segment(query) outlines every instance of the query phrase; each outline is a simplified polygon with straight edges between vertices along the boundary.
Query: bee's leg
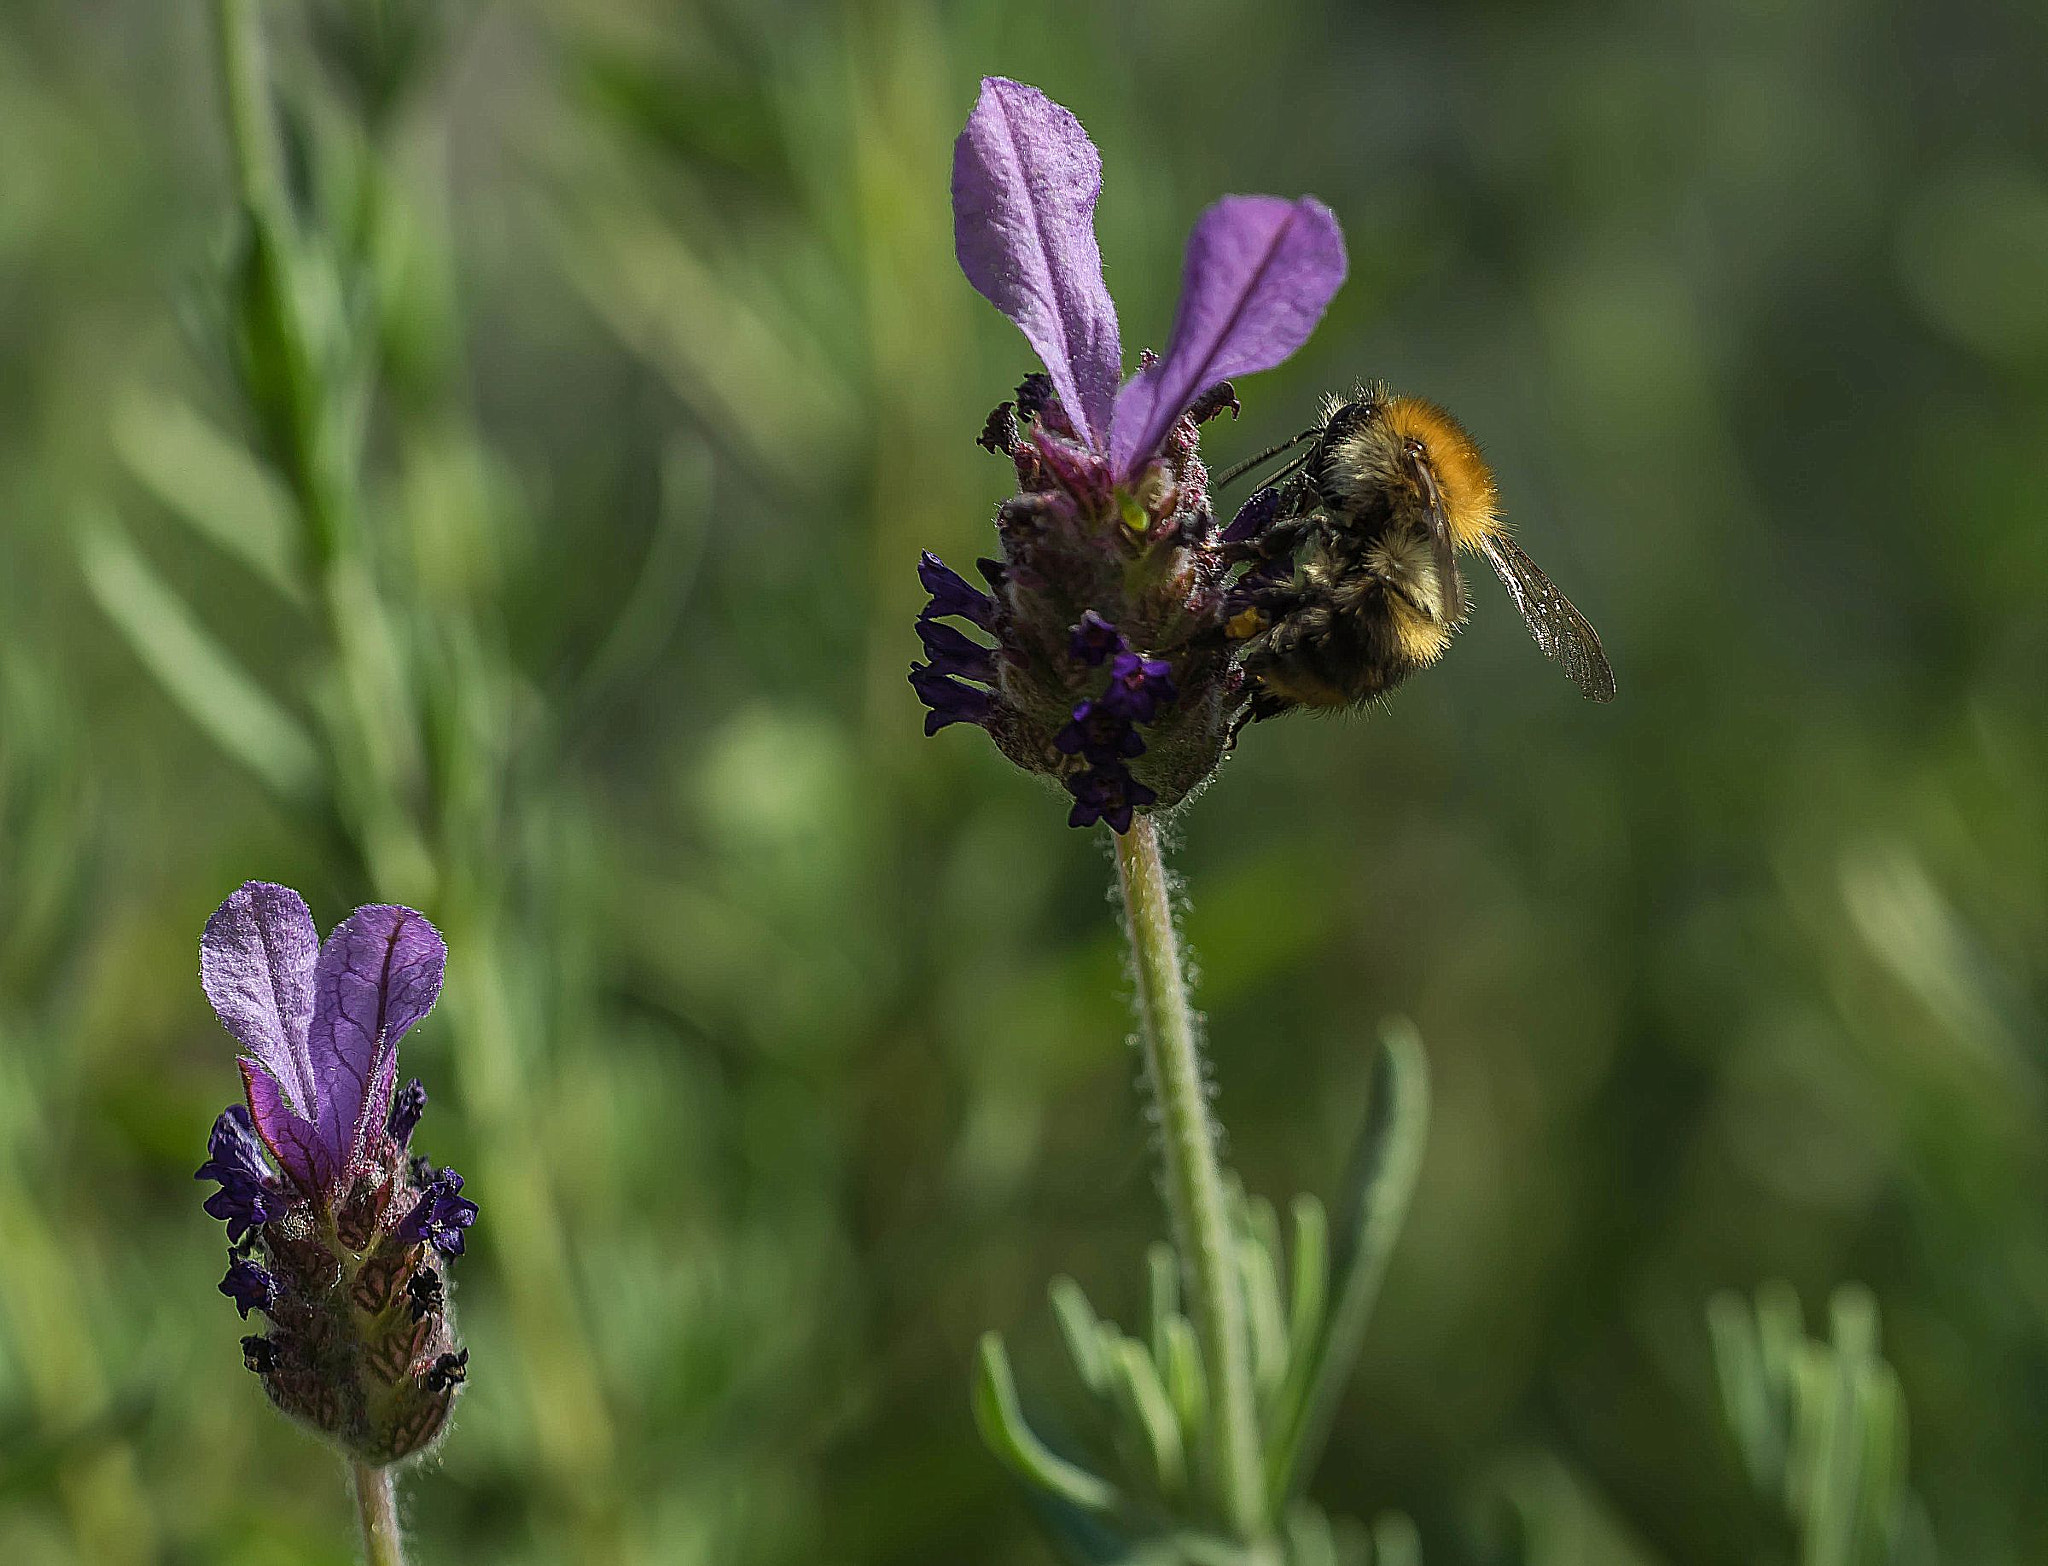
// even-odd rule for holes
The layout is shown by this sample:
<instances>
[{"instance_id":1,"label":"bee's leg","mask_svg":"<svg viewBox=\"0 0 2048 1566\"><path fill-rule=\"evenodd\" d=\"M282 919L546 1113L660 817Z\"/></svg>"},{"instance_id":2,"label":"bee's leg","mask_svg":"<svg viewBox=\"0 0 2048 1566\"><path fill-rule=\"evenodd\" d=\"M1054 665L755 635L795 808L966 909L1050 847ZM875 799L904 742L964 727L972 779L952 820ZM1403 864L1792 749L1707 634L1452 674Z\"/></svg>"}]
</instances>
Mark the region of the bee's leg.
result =
<instances>
[{"instance_id":1,"label":"bee's leg","mask_svg":"<svg viewBox=\"0 0 2048 1566\"><path fill-rule=\"evenodd\" d=\"M1275 717L1296 707L1298 703L1280 696L1261 686L1254 693L1249 703L1237 716L1231 726L1224 749L1226 754L1235 749L1243 729L1250 724Z\"/></svg>"},{"instance_id":2,"label":"bee's leg","mask_svg":"<svg viewBox=\"0 0 2048 1566\"><path fill-rule=\"evenodd\" d=\"M1314 531L1313 512L1302 506L1303 493L1295 483L1265 486L1249 497L1220 536L1228 554L1235 559L1270 560L1294 553Z\"/></svg>"}]
</instances>

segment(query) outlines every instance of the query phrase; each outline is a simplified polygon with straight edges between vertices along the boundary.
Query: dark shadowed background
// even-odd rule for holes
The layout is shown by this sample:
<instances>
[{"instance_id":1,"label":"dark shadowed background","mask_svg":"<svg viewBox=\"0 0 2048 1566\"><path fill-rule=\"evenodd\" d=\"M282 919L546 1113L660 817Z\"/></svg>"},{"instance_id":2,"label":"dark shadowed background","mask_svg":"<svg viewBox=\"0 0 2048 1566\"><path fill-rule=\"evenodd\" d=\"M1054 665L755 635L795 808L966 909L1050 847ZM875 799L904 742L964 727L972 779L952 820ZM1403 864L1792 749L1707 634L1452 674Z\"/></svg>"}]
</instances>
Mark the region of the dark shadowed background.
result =
<instances>
[{"instance_id":1,"label":"dark shadowed background","mask_svg":"<svg viewBox=\"0 0 2048 1566\"><path fill-rule=\"evenodd\" d=\"M1518 535L1603 631L1622 696L1596 709L1541 659L1490 582L1452 655L1376 717L1263 726L1174 827L1231 1152L1256 1192L1329 1191L1360 1113L1376 1020L1405 1012L1427 1043L1438 1108L1419 1192L1316 1494L1338 1513L1410 1512L1431 1564L1491 1561L1518 1516L1534 1561L1688 1565L1788 1557L1719 1420L1704 1309L1715 1290L1789 1279L1817 1327L1835 1285L1868 1283L1913 1416L1912 1475L1946 1559L1989 1565L2048 1557L2048 705L2048 12L2022 3L1267 5L596 0L458 5L371 70L346 52L370 0L269 0L298 183L353 193L378 376L360 507L384 614L355 638L399 670L420 752L393 772L334 751L335 664L277 541L288 506L260 464L218 342L233 206L208 8L193 0L10 0L0 15L0 1556L16 1562L341 1562L351 1557L337 1464L274 1417L244 1369L194 1166L236 1078L195 976L201 922L247 876L300 885L323 926L373 896L416 903L450 935L448 997L405 1049L435 1095L423 1141L466 1172L484 1210L458 1284L474 1379L452 1439L407 1491L423 1562L1044 1562L1027 1508L975 1437L965 1388L978 1333L1005 1330L1029 1396L1057 1406L1064 1380L1043 1288L1061 1270L1131 1319L1160 1224L1101 845L969 729L925 741L908 685L919 549L971 562L1007 476L972 438L1031 361L951 260L949 148L984 71L1035 82L1077 111L1104 151L1101 245L1130 350L1164 339L1192 217L1222 191L1319 194L1345 225L1353 274L1314 341L1208 437L1221 463L1298 429L1324 392L1379 376L1453 407L1489 449Z\"/></svg>"}]
</instances>

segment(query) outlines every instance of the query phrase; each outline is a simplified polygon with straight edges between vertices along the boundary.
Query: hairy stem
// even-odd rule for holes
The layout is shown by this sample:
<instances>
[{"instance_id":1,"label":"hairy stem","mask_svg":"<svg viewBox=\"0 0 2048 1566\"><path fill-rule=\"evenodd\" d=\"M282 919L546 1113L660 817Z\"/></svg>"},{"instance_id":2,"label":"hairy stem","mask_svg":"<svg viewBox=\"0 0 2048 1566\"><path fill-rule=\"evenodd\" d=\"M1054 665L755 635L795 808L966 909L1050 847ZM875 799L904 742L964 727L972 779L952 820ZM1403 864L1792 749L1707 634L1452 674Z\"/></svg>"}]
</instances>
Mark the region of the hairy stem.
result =
<instances>
[{"instance_id":1,"label":"hairy stem","mask_svg":"<svg viewBox=\"0 0 2048 1566\"><path fill-rule=\"evenodd\" d=\"M1227 1522L1247 1542L1262 1539L1268 1529L1257 1417L1247 1347L1244 1308L1194 1013L1190 1006L1156 827L1150 816L1138 816L1128 832L1115 837L1117 864L1133 957L1146 1068L1159 1115L1168 1203L1212 1391L1214 1476Z\"/></svg>"},{"instance_id":2,"label":"hairy stem","mask_svg":"<svg viewBox=\"0 0 2048 1566\"><path fill-rule=\"evenodd\" d=\"M388 1467L374 1467L355 1460L351 1465L352 1476L363 1540L364 1555L369 1566L404 1566L405 1559L397 1512L393 1471Z\"/></svg>"}]
</instances>

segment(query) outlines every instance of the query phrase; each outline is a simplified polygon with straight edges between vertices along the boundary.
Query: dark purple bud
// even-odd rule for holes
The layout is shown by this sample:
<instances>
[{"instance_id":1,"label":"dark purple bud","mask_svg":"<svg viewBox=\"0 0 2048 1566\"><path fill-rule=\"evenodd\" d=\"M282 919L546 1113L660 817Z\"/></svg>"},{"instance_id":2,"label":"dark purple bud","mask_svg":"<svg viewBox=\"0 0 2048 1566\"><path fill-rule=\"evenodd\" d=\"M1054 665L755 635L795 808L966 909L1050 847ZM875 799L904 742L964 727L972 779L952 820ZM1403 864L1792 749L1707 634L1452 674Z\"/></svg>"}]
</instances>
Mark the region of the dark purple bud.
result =
<instances>
[{"instance_id":1,"label":"dark purple bud","mask_svg":"<svg viewBox=\"0 0 2048 1566\"><path fill-rule=\"evenodd\" d=\"M210 1215L227 1223L230 1243L241 1244L256 1229L285 1210L287 1203L279 1185L270 1172L248 1110L238 1104L222 1112L209 1135L209 1160L195 1172L195 1178L217 1180L222 1188L206 1199L203 1209Z\"/></svg>"},{"instance_id":2,"label":"dark purple bud","mask_svg":"<svg viewBox=\"0 0 2048 1566\"><path fill-rule=\"evenodd\" d=\"M1016 388L1015 399L1016 416L1026 424L1045 422L1056 426L1058 432L1071 436L1074 432L1059 403L1050 377L1039 371L1026 375Z\"/></svg>"},{"instance_id":3,"label":"dark purple bud","mask_svg":"<svg viewBox=\"0 0 2048 1566\"><path fill-rule=\"evenodd\" d=\"M1246 542L1260 537L1279 515L1282 501L1282 491L1276 486L1268 485L1254 492L1245 502L1221 536L1224 543Z\"/></svg>"},{"instance_id":4,"label":"dark purple bud","mask_svg":"<svg viewBox=\"0 0 2048 1566\"><path fill-rule=\"evenodd\" d=\"M1097 765L1065 780L1075 802L1069 816L1069 826L1085 827L1103 820L1119 833L1128 832L1135 808L1153 803L1157 794L1131 776L1127 768L1118 763L1110 766Z\"/></svg>"},{"instance_id":5,"label":"dark purple bud","mask_svg":"<svg viewBox=\"0 0 2048 1566\"><path fill-rule=\"evenodd\" d=\"M976 560L977 569L991 589L1000 592L1007 578L1006 568L1000 560L984 557Z\"/></svg>"},{"instance_id":6,"label":"dark purple bud","mask_svg":"<svg viewBox=\"0 0 2048 1566\"><path fill-rule=\"evenodd\" d=\"M972 639L954 627L935 620L920 619L916 627L931 668L938 673L993 685L996 676L992 649Z\"/></svg>"},{"instance_id":7,"label":"dark purple bud","mask_svg":"<svg viewBox=\"0 0 2048 1566\"><path fill-rule=\"evenodd\" d=\"M965 684L926 665L913 664L908 678L919 697L930 710L925 718L925 734L930 737L952 723L986 724L994 711L994 699L990 692Z\"/></svg>"},{"instance_id":8,"label":"dark purple bud","mask_svg":"<svg viewBox=\"0 0 2048 1566\"><path fill-rule=\"evenodd\" d=\"M259 1375L266 1375L276 1368L278 1361L277 1347L267 1336L252 1335L241 1338L245 1368Z\"/></svg>"},{"instance_id":9,"label":"dark purple bud","mask_svg":"<svg viewBox=\"0 0 2048 1566\"><path fill-rule=\"evenodd\" d=\"M464 1253L466 1231L474 1222L479 1210L475 1203L460 1195L463 1185L462 1177L451 1168L443 1168L426 1187L413 1207L392 1232L404 1243L417 1243L423 1240L445 1255L458 1256Z\"/></svg>"},{"instance_id":10,"label":"dark purple bud","mask_svg":"<svg viewBox=\"0 0 2048 1566\"><path fill-rule=\"evenodd\" d=\"M387 1121L386 1136L402 1150L407 1147L428 1103L426 1090L418 1079L413 1079L395 1095Z\"/></svg>"},{"instance_id":11,"label":"dark purple bud","mask_svg":"<svg viewBox=\"0 0 2048 1566\"><path fill-rule=\"evenodd\" d=\"M1081 755L1092 763L1115 765L1145 752L1145 745L1128 716L1097 700L1084 700L1073 709L1071 721L1054 736L1054 747L1066 755Z\"/></svg>"},{"instance_id":12,"label":"dark purple bud","mask_svg":"<svg viewBox=\"0 0 2048 1566\"><path fill-rule=\"evenodd\" d=\"M469 1351L465 1348L457 1352L444 1353L438 1356L424 1377L424 1384L429 1392L443 1392L466 1381Z\"/></svg>"},{"instance_id":13,"label":"dark purple bud","mask_svg":"<svg viewBox=\"0 0 2048 1566\"><path fill-rule=\"evenodd\" d=\"M1172 702L1176 696L1170 664L1163 660L1149 659L1131 651L1116 654L1110 661L1110 681L1100 702L1130 722L1151 722L1161 707Z\"/></svg>"},{"instance_id":14,"label":"dark purple bud","mask_svg":"<svg viewBox=\"0 0 2048 1566\"><path fill-rule=\"evenodd\" d=\"M1073 628L1070 645L1073 656L1091 666L1098 666L1113 654L1126 650L1128 645L1116 626L1091 609L1085 611L1080 622Z\"/></svg>"},{"instance_id":15,"label":"dark purple bud","mask_svg":"<svg viewBox=\"0 0 2048 1566\"><path fill-rule=\"evenodd\" d=\"M261 1266L244 1256L233 1261L219 1285L219 1292L234 1301L242 1318L246 1319L252 1310L269 1310L276 1300L278 1291L275 1279Z\"/></svg>"},{"instance_id":16,"label":"dark purple bud","mask_svg":"<svg viewBox=\"0 0 2048 1566\"><path fill-rule=\"evenodd\" d=\"M1197 396L1188 407L1186 415L1199 425L1215 417L1227 408L1235 420L1242 410L1231 381L1225 380L1214 384Z\"/></svg>"},{"instance_id":17,"label":"dark purple bud","mask_svg":"<svg viewBox=\"0 0 2048 1566\"><path fill-rule=\"evenodd\" d=\"M431 1267L421 1266L406 1283L412 1318L417 1321L441 1309L446 1298L440 1275Z\"/></svg>"},{"instance_id":18,"label":"dark purple bud","mask_svg":"<svg viewBox=\"0 0 2048 1566\"><path fill-rule=\"evenodd\" d=\"M1001 456L1009 456L1018 441L1018 429L1012 402L1003 402L991 412L976 443L990 453Z\"/></svg>"},{"instance_id":19,"label":"dark purple bud","mask_svg":"<svg viewBox=\"0 0 2048 1566\"><path fill-rule=\"evenodd\" d=\"M956 617L968 620L984 629L992 629L997 605L989 595L977 589L944 564L936 555L926 550L921 556L918 572L920 581L932 599L922 613L922 619Z\"/></svg>"}]
</instances>

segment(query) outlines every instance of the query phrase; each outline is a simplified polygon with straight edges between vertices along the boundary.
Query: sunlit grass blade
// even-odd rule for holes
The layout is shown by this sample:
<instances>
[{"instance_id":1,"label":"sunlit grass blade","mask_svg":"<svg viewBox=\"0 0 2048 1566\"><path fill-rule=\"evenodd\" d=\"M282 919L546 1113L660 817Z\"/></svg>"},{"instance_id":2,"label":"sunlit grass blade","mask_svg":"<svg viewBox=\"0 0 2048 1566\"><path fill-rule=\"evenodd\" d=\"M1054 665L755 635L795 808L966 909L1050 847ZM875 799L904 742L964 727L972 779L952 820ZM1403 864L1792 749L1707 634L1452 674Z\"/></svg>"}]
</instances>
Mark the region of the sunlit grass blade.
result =
<instances>
[{"instance_id":1,"label":"sunlit grass blade","mask_svg":"<svg viewBox=\"0 0 2048 1566\"><path fill-rule=\"evenodd\" d=\"M692 407L743 448L752 467L799 494L814 490L819 472L831 470L854 426L854 401L831 366L799 346L799 337L744 298L682 236L644 214L623 208L588 212L573 230L563 230L558 248L563 267L591 307L629 350L644 357Z\"/></svg>"},{"instance_id":2,"label":"sunlit grass blade","mask_svg":"<svg viewBox=\"0 0 2048 1566\"><path fill-rule=\"evenodd\" d=\"M137 390L118 406L111 425L115 448L132 475L171 512L221 550L240 561L287 600L302 605L307 597L296 512L291 497L253 455L180 400Z\"/></svg>"},{"instance_id":3,"label":"sunlit grass blade","mask_svg":"<svg viewBox=\"0 0 2048 1566\"><path fill-rule=\"evenodd\" d=\"M320 761L315 745L304 729L232 659L177 596L165 586L111 518L95 515L81 521L77 541L82 568L94 599L166 691L227 755L249 769L278 797L303 805L317 798Z\"/></svg>"}]
</instances>

